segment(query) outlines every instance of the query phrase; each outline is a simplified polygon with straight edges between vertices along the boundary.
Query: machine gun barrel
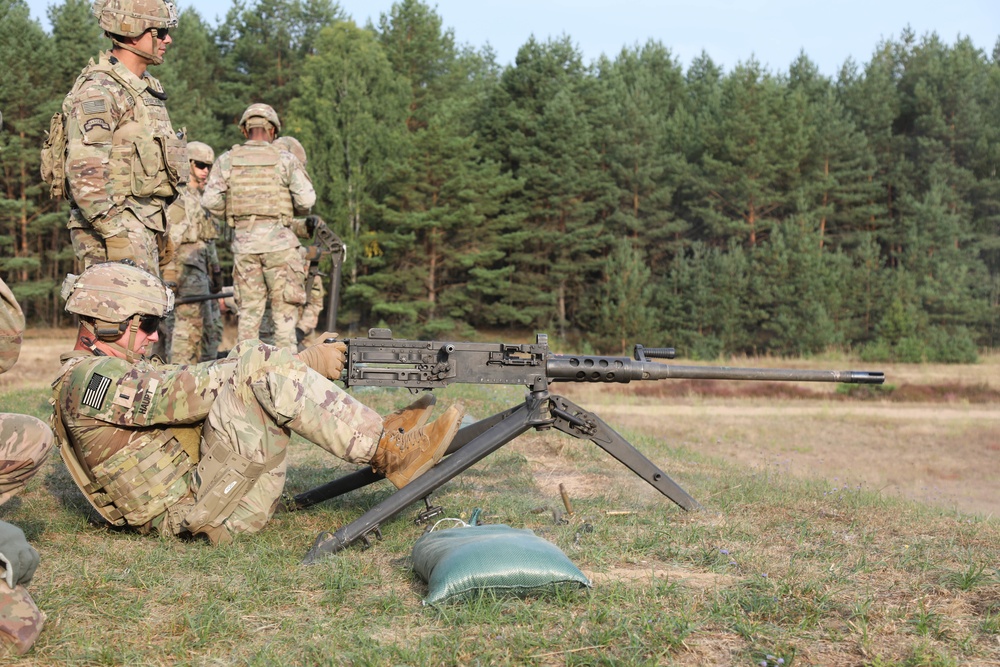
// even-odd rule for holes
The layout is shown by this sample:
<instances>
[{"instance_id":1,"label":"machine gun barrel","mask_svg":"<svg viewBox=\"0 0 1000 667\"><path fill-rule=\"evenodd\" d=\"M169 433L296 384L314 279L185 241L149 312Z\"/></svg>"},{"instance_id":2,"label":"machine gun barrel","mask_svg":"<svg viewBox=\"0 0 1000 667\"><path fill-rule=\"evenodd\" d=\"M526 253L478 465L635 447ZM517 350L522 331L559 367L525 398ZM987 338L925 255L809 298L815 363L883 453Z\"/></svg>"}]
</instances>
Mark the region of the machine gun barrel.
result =
<instances>
[{"instance_id":1,"label":"machine gun barrel","mask_svg":"<svg viewBox=\"0 0 1000 667\"><path fill-rule=\"evenodd\" d=\"M780 369L672 365L621 357L613 357L582 355L550 355L546 363L546 375L553 382L610 382L625 383L636 380L689 379L828 382L868 384L881 384L885 381L883 372L865 371L836 371Z\"/></svg>"},{"instance_id":2,"label":"machine gun barrel","mask_svg":"<svg viewBox=\"0 0 1000 667\"><path fill-rule=\"evenodd\" d=\"M347 386L376 386L403 387L413 390L440 388L453 383L500 384L524 385L539 391L550 382L586 382L627 383L633 381L672 379L695 379L826 382L870 384L883 384L884 373L871 371L839 371L691 366L657 363L648 359L673 359L674 348L647 348L635 345L635 358L551 353L546 335L539 333L535 344L519 344L394 340L389 329L370 329L369 338L348 339L347 367L343 379Z\"/></svg>"}]
</instances>

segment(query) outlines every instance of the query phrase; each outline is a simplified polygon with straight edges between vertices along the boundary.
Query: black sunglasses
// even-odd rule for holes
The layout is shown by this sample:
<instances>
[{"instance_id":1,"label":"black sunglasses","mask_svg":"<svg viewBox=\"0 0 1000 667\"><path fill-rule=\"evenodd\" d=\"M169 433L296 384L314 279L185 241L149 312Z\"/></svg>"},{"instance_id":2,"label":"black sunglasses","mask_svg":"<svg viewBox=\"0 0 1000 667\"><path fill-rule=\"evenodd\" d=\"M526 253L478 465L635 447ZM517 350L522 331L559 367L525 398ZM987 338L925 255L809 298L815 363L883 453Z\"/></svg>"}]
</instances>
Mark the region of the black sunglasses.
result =
<instances>
[{"instance_id":1,"label":"black sunglasses","mask_svg":"<svg viewBox=\"0 0 1000 667\"><path fill-rule=\"evenodd\" d=\"M209 163L198 161L192 161L193 165L199 169L211 169L211 163Z\"/></svg>"},{"instance_id":2,"label":"black sunglasses","mask_svg":"<svg viewBox=\"0 0 1000 667\"><path fill-rule=\"evenodd\" d=\"M157 38L161 40L167 38L170 30L169 28L156 28Z\"/></svg>"},{"instance_id":3,"label":"black sunglasses","mask_svg":"<svg viewBox=\"0 0 1000 667\"><path fill-rule=\"evenodd\" d=\"M161 320L160 317L153 315L143 315L140 319L139 328L142 332L148 335L151 335L157 331Z\"/></svg>"}]
</instances>

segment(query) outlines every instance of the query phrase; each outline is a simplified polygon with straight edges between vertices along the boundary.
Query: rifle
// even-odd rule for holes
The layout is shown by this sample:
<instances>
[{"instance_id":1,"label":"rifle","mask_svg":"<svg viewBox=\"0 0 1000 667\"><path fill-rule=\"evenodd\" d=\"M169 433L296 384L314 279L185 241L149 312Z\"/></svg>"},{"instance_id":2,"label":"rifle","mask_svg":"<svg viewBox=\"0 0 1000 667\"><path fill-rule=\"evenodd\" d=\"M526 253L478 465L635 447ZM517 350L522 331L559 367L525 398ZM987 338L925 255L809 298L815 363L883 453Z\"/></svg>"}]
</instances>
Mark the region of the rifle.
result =
<instances>
[{"instance_id":1,"label":"rifle","mask_svg":"<svg viewBox=\"0 0 1000 667\"><path fill-rule=\"evenodd\" d=\"M530 429L541 430L557 429L573 437L592 441L685 511L701 508L698 502L595 414L558 395L549 394L549 383L568 382L628 383L635 380L700 379L828 382L882 384L885 376L882 372L801 370L669 365L650 359L673 359L675 349L634 346L634 358L552 353L545 334L537 334L535 344L521 344L396 340L389 329L373 328L367 338L345 339L348 351L342 380L348 388L362 386L403 387L415 392L440 388L455 383L523 385L530 389L523 403L460 429L440 463L334 533L321 532L303 561L310 564L359 540L369 547L371 535L381 539L380 525L417 500L423 499L427 509L418 515L418 524L444 511L429 504L429 494L460 473ZM298 510L376 482L383 477L366 467L294 497L287 510Z\"/></svg>"},{"instance_id":2,"label":"rifle","mask_svg":"<svg viewBox=\"0 0 1000 667\"><path fill-rule=\"evenodd\" d=\"M319 216L312 215L307 218L307 222L313 225L311 245L319 251L317 257L310 262L306 286L310 285L315 276L320 275L319 262L323 255L331 255L333 266L328 294L326 331L333 331L336 327L337 312L339 307L339 294L342 264L346 255L347 247L337 234L333 232Z\"/></svg>"},{"instance_id":3,"label":"rifle","mask_svg":"<svg viewBox=\"0 0 1000 667\"><path fill-rule=\"evenodd\" d=\"M228 298L233 296L233 292L231 290L221 292L175 298L174 305L181 305L200 302L222 298Z\"/></svg>"}]
</instances>

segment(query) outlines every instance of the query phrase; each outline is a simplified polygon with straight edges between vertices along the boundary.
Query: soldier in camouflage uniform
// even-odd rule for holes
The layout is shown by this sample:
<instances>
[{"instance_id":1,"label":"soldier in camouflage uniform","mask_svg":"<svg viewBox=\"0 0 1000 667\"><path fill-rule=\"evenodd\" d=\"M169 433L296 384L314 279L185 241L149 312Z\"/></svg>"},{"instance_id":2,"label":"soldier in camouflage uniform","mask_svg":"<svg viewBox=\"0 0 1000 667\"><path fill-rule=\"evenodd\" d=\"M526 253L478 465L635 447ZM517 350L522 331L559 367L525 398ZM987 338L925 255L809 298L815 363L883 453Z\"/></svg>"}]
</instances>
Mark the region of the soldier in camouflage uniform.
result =
<instances>
[{"instance_id":1,"label":"soldier in camouflage uniform","mask_svg":"<svg viewBox=\"0 0 1000 667\"><path fill-rule=\"evenodd\" d=\"M305 286L306 302L299 310L299 314L295 329L296 340L300 348L305 338L312 334L318 325L319 316L325 304L326 290L322 280L324 276L317 271L310 270L310 263L319 261L321 257L321 249L313 245L299 246L307 272ZM271 144L291 153L300 161L303 166L307 166L307 156L303 146L296 138L285 135L274 140ZM295 218L290 227L299 239L311 238L314 223L310 218ZM269 307L265 312L259 334L260 339L266 342L274 342L274 326Z\"/></svg>"},{"instance_id":2,"label":"soldier in camouflage uniform","mask_svg":"<svg viewBox=\"0 0 1000 667\"><path fill-rule=\"evenodd\" d=\"M173 129L164 103L167 98L159 82L148 74L147 66L161 64L167 47L172 41L168 31L177 25L177 14L172 0L96 0L93 10L107 36L112 40L112 49L85 67L62 105L65 126L65 177L67 194L72 204L69 226L74 249L84 268L98 262L128 258L157 275L162 255L169 255L165 232L167 203L177 194L177 185L188 181L184 141Z\"/></svg>"},{"instance_id":3,"label":"soldier in camouflage uniform","mask_svg":"<svg viewBox=\"0 0 1000 667\"><path fill-rule=\"evenodd\" d=\"M272 108L264 104L252 104L243 114L239 125L248 141L222 154L213 166L202 200L204 207L235 229L232 251L234 256L233 287L239 310L238 341L257 339L266 304L270 303L275 329L275 346L294 349L296 344L294 331L298 316L298 308L306 303L305 284L306 265L299 251L300 241L290 228L294 215L306 215L317 197L303 165L291 154L272 145L280 126L279 118Z\"/></svg>"},{"instance_id":4,"label":"soldier in camouflage uniform","mask_svg":"<svg viewBox=\"0 0 1000 667\"><path fill-rule=\"evenodd\" d=\"M201 198L214 158L214 152L210 146L201 142L189 142L187 148L190 167L190 176L187 185L180 188L180 195L168 210L168 232L175 250L173 260L164 267L163 278L165 282L176 281L178 298L193 297L222 291L222 276L215 241L219 234L215 223L201 206ZM216 358L223 331L220 308L216 299L178 305L174 309L168 360L176 364L191 364Z\"/></svg>"},{"instance_id":5,"label":"soldier in camouflage uniform","mask_svg":"<svg viewBox=\"0 0 1000 667\"><path fill-rule=\"evenodd\" d=\"M156 336L157 320L171 310L173 295L158 278L133 266L110 264L95 265L79 276L69 276L63 287L67 311L82 317L76 349L63 357L64 365L53 387L54 424L61 452L71 475L97 510L110 522L168 534L204 534L215 544L229 542L235 534L260 531L273 514L284 484L286 447L293 431L343 460L369 464L399 488L437 463L455 434L464 411L457 403L433 423L426 424L434 401L431 394L384 419L330 382L343 371L345 348L342 343L318 344L297 354L252 340L239 343L225 359L192 365L160 365L140 359Z\"/></svg>"},{"instance_id":6,"label":"soldier in camouflage uniform","mask_svg":"<svg viewBox=\"0 0 1000 667\"><path fill-rule=\"evenodd\" d=\"M11 654L19 655L28 651L41 631L45 617L39 610L25 587L30 581L39 563L39 555L27 542L22 531L12 524L0 521L0 609L0 657ZM18 414L0 414L0 505L14 495L35 475L50 453L53 442L52 433L47 425L34 417ZM0 279L0 373L9 370L17 360L24 328L23 314L7 285Z\"/></svg>"}]
</instances>

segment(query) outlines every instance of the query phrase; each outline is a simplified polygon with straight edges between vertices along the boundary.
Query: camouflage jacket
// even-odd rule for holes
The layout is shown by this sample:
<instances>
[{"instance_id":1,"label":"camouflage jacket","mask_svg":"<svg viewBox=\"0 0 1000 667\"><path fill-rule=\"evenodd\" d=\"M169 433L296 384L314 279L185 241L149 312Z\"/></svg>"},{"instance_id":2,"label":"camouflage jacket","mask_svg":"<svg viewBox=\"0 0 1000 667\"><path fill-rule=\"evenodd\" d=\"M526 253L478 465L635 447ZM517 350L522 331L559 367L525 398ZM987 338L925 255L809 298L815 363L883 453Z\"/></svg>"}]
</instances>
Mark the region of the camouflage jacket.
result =
<instances>
[{"instance_id":1,"label":"camouflage jacket","mask_svg":"<svg viewBox=\"0 0 1000 667\"><path fill-rule=\"evenodd\" d=\"M193 267L208 274L210 267L219 265L215 239L219 236L216 224L201 205L201 192L189 186L181 186L179 196L168 209L168 232L175 247L175 255L171 263L181 272L184 266Z\"/></svg>"},{"instance_id":2,"label":"camouflage jacket","mask_svg":"<svg viewBox=\"0 0 1000 667\"><path fill-rule=\"evenodd\" d=\"M109 53L102 53L97 64L93 61L82 71L63 103L66 126L66 158L65 171L70 197L76 208L69 224L70 228L92 228L105 238L116 235L126 229L117 216L127 208L150 229L162 232L165 228L166 202L176 194L178 183L186 182L189 168L185 153L186 142L173 131L164 102L165 96L158 81L147 74L140 79Z\"/></svg>"},{"instance_id":3,"label":"camouflage jacket","mask_svg":"<svg viewBox=\"0 0 1000 667\"><path fill-rule=\"evenodd\" d=\"M143 360L134 363L115 357L94 355L78 351L62 355L63 368L60 373L59 395L55 397L67 435L87 466L92 467L104 461L137 439L157 437L164 427L175 425L194 425L204 421L221 388L232 375L236 367L236 359L226 359L193 365L163 365Z\"/></svg>"},{"instance_id":4,"label":"camouflage jacket","mask_svg":"<svg viewBox=\"0 0 1000 667\"><path fill-rule=\"evenodd\" d=\"M230 187L234 179L233 152L238 155L248 148L260 153L264 157L275 151L269 143L261 141L248 141L242 146L235 146L217 159L211 171L202 199L202 205L214 216L226 219L229 225L235 227L232 249L235 254L255 254L283 250L299 246L298 238L287 226L291 221L290 216L282 214L283 193L266 194L267 201L257 202L249 207L233 202L230 197ZM286 190L295 214L305 215L316 201L316 194L310 179L303 166L292 153L277 150L276 163L267 167L274 170L271 179L278 188ZM239 216L233 215L233 211L250 210L266 211L267 207L273 207L273 216L261 215ZM234 171L239 175L239 167Z\"/></svg>"},{"instance_id":5,"label":"camouflage jacket","mask_svg":"<svg viewBox=\"0 0 1000 667\"><path fill-rule=\"evenodd\" d=\"M0 278L0 373L7 372L16 362L19 354L25 323L24 316L9 287Z\"/></svg>"}]
</instances>

